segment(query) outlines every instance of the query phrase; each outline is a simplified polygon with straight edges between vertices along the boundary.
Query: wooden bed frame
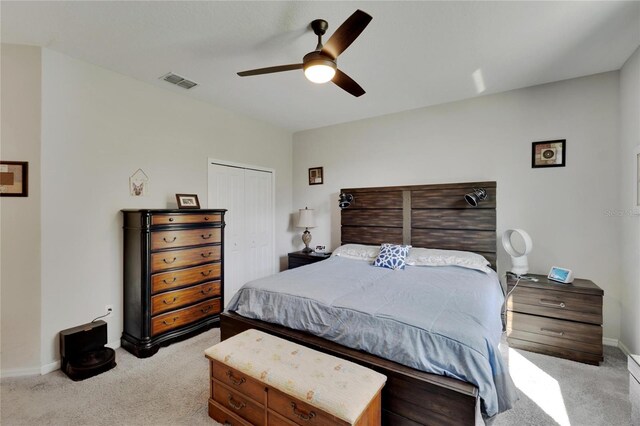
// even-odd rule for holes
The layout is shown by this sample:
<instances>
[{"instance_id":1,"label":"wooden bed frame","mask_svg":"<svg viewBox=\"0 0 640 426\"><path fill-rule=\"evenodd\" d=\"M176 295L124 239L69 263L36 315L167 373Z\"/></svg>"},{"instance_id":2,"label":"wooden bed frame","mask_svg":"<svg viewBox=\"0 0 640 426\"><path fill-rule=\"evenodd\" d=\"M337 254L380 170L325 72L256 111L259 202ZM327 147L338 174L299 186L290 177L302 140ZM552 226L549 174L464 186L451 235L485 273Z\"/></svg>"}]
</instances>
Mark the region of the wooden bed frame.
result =
<instances>
[{"instance_id":1,"label":"wooden bed frame","mask_svg":"<svg viewBox=\"0 0 640 426\"><path fill-rule=\"evenodd\" d=\"M342 192L353 195L354 199L350 206L341 212L341 232L343 244L351 243L377 245L384 242L410 244L414 246L476 252L485 256L495 270L496 263L496 182L473 182L467 183L343 189ZM382 412L383 424L396 426L435 425L474 425L479 401L477 388L470 383L438 375L427 373L363 352L348 348L310 334L262 321L245 318L232 312L226 312L221 315L221 339L224 340L250 328L257 329L360 364L380 372L388 377L382 396ZM475 188L484 188L489 196L475 208L470 207L463 198L465 194L471 192Z\"/></svg>"}]
</instances>

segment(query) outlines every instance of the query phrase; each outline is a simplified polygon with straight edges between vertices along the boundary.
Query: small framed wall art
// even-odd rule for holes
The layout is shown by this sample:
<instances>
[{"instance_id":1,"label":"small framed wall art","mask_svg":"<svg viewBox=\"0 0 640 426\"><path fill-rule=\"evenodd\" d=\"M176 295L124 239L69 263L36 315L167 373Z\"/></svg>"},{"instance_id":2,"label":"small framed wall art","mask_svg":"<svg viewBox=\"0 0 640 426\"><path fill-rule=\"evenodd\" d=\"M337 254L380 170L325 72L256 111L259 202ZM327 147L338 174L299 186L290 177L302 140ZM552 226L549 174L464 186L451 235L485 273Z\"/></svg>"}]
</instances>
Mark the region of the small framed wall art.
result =
<instances>
[{"instance_id":1,"label":"small framed wall art","mask_svg":"<svg viewBox=\"0 0 640 426\"><path fill-rule=\"evenodd\" d=\"M28 162L10 161L0 161L0 196L7 197L28 197Z\"/></svg>"},{"instance_id":2,"label":"small framed wall art","mask_svg":"<svg viewBox=\"0 0 640 426\"><path fill-rule=\"evenodd\" d=\"M177 205L179 209L200 209L200 206L197 194L176 194Z\"/></svg>"},{"instance_id":3,"label":"small framed wall art","mask_svg":"<svg viewBox=\"0 0 640 426\"><path fill-rule=\"evenodd\" d=\"M532 168L559 167L565 167L566 159L566 140L555 140L535 142L532 143Z\"/></svg>"},{"instance_id":4,"label":"small framed wall art","mask_svg":"<svg viewBox=\"0 0 640 426\"><path fill-rule=\"evenodd\" d=\"M309 168L309 185L314 185L323 184L323 167L312 167L314 168Z\"/></svg>"}]
</instances>

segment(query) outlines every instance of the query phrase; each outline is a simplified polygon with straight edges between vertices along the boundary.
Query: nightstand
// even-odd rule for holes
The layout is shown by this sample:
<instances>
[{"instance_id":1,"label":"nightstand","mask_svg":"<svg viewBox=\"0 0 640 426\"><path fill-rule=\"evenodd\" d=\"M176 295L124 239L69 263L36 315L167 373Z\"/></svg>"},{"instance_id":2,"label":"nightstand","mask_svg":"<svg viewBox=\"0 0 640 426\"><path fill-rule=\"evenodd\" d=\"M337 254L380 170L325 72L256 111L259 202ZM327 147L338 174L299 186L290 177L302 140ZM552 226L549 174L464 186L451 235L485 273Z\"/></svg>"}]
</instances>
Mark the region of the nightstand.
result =
<instances>
[{"instance_id":1,"label":"nightstand","mask_svg":"<svg viewBox=\"0 0 640 426\"><path fill-rule=\"evenodd\" d=\"M306 265L320 261L328 259L332 253L319 254L313 253L304 253L301 251L296 252L288 253L288 269L291 269Z\"/></svg>"},{"instance_id":2,"label":"nightstand","mask_svg":"<svg viewBox=\"0 0 640 426\"><path fill-rule=\"evenodd\" d=\"M570 284L563 284L548 280L545 276L530 274L529 276L538 278L538 282L521 280L507 302L507 334L510 347L531 351L590 364L597 365L603 360L602 335L602 310L603 290L590 280L576 279ZM507 277L508 289L510 292L516 281L516 277Z\"/></svg>"}]
</instances>

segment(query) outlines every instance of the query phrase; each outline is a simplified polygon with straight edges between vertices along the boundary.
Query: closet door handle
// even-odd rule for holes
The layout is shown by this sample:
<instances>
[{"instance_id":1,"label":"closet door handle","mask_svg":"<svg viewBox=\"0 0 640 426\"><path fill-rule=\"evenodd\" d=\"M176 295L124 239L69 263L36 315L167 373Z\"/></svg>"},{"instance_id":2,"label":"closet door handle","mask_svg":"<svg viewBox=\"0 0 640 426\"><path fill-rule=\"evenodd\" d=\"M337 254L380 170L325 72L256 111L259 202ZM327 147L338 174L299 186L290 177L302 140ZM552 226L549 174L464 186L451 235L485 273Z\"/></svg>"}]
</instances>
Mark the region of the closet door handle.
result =
<instances>
[{"instance_id":1,"label":"closet door handle","mask_svg":"<svg viewBox=\"0 0 640 426\"><path fill-rule=\"evenodd\" d=\"M177 259L175 256L171 261L166 261L168 260L163 258L163 260L166 264L170 264L174 263Z\"/></svg>"},{"instance_id":2,"label":"closet door handle","mask_svg":"<svg viewBox=\"0 0 640 426\"><path fill-rule=\"evenodd\" d=\"M556 302L548 300L542 299L540 299L539 302L541 305L557 307L561 308L565 308L566 306L564 302Z\"/></svg>"},{"instance_id":3,"label":"closet door handle","mask_svg":"<svg viewBox=\"0 0 640 426\"><path fill-rule=\"evenodd\" d=\"M176 241L177 237L172 237L174 238L170 241L169 242L165 236L163 239L163 241L166 243L172 243Z\"/></svg>"}]
</instances>

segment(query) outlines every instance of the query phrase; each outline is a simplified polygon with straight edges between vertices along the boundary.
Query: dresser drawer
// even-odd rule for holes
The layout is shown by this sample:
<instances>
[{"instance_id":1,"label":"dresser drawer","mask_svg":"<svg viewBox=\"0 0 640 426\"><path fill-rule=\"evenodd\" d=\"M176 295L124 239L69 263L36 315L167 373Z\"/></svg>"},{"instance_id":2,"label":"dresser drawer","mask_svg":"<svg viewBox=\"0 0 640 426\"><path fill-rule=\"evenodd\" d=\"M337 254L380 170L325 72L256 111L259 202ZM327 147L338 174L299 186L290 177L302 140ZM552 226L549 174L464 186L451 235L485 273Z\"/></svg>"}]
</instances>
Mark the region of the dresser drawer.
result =
<instances>
[{"instance_id":1,"label":"dresser drawer","mask_svg":"<svg viewBox=\"0 0 640 426\"><path fill-rule=\"evenodd\" d=\"M283 416L287 419L299 424L312 425L347 425L350 424L334 416L328 414L310 405L295 398L285 394L271 387L268 396L268 408Z\"/></svg>"},{"instance_id":2,"label":"dresser drawer","mask_svg":"<svg viewBox=\"0 0 640 426\"><path fill-rule=\"evenodd\" d=\"M518 287L509 298L507 305L509 310L531 314L575 321L587 322L593 324L602 324L602 297L597 295L592 295L550 290L544 290L532 288Z\"/></svg>"},{"instance_id":3,"label":"dresser drawer","mask_svg":"<svg viewBox=\"0 0 640 426\"><path fill-rule=\"evenodd\" d=\"M204 214L192 213L188 214L178 213L174 214L159 214L151 216L151 224L154 225L188 224L205 223L214 223L222 221L222 214Z\"/></svg>"},{"instance_id":4,"label":"dresser drawer","mask_svg":"<svg viewBox=\"0 0 640 426\"><path fill-rule=\"evenodd\" d=\"M152 336L157 335L213 315L220 313L221 309L220 298L199 303L191 307L169 312L152 318Z\"/></svg>"},{"instance_id":5,"label":"dresser drawer","mask_svg":"<svg viewBox=\"0 0 640 426\"><path fill-rule=\"evenodd\" d=\"M286 419L280 415L272 411L268 411L267 415L268 419L268 423L266 423L270 426L294 426L297 424Z\"/></svg>"},{"instance_id":6,"label":"dresser drawer","mask_svg":"<svg viewBox=\"0 0 640 426\"><path fill-rule=\"evenodd\" d=\"M152 285L152 294L204 281L220 278L221 272L221 267L220 263L212 263L204 265L175 271L154 274L151 279Z\"/></svg>"},{"instance_id":7,"label":"dresser drawer","mask_svg":"<svg viewBox=\"0 0 640 426\"><path fill-rule=\"evenodd\" d=\"M239 393L243 394L259 402L264 400L265 386L258 381L222 363L215 360L211 360L211 372L212 378L232 389Z\"/></svg>"},{"instance_id":8,"label":"dresser drawer","mask_svg":"<svg viewBox=\"0 0 640 426\"><path fill-rule=\"evenodd\" d=\"M220 281L212 281L184 289L167 292L156 295L151 298L152 310L153 315L172 310L206 299L220 295L221 291Z\"/></svg>"},{"instance_id":9,"label":"dresser drawer","mask_svg":"<svg viewBox=\"0 0 640 426\"><path fill-rule=\"evenodd\" d=\"M602 326L596 325L588 324L530 315L513 312L508 312L507 317L508 322L507 329L508 337L584 352L592 353L602 355Z\"/></svg>"},{"instance_id":10,"label":"dresser drawer","mask_svg":"<svg viewBox=\"0 0 640 426\"><path fill-rule=\"evenodd\" d=\"M213 394L212 399L216 402L243 419L255 425L259 425L264 423L264 417L265 411L263 406L242 395L227 388L219 382L213 380L212 384L213 388Z\"/></svg>"},{"instance_id":11,"label":"dresser drawer","mask_svg":"<svg viewBox=\"0 0 640 426\"><path fill-rule=\"evenodd\" d=\"M594 365L598 365L603 359L602 355L570 349L570 348L554 346L510 337L508 341L510 348L519 349L567 359Z\"/></svg>"},{"instance_id":12,"label":"dresser drawer","mask_svg":"<svg viewBox=\"0 0 640 426\"><path fill-rule=\"evenodd\" d=\"M208 413L211 418L220 423L224 425L237 426L255 426L232 413L228 410L213 400L209 399Z\"/></svg>"},{"instance_id":13,"label":"dresser drawer","mask_svg":"<svg viewBox=\"0 0 640 426\"><path fill-rule=\"evenodd\" d=\"M193 266L204 263L220 260L221 256L220 246L205 246L190 249L172 250L154 253L151 254L151 272L156 272L174 268Z\"/></svg>"},{"instance_id":14,"label":"dresser drawer","mask_svg":"<svg viewBox=\"0 0 640 426\"><path fill-rule=\"evenodd\" d=\"M221 239L221 228L202 228L204 229L182 230L158 231L151 232L151 250L155 251L158 250L197 245L201 245L215 243L220 243Z\"/></svg>"}]
</instances>

